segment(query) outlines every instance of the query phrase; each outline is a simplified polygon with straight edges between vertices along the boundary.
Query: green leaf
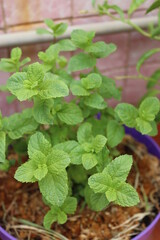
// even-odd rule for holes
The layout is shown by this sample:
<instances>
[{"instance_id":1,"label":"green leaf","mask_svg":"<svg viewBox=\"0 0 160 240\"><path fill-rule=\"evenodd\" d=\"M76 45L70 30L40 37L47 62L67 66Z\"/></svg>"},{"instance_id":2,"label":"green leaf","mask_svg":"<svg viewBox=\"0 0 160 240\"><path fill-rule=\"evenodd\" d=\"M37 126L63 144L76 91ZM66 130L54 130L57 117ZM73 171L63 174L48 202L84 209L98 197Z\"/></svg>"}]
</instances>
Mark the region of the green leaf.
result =
<instances>
[{"instance_id":1,"label":"green leaf","mask_svg":"<svg viewBox=\"0 0 160 240\"><path fill-rule=\"evenodd\" d=\"M143 134L147 134L152 131L152 127L150 123L147 121L143 120L143 119L138 117L136 120L137 126L137 130L141 132Z\"/></svg>"},{"instance_id":2,"label":"green leaf","mask_svg":"<svg viewBox=\"0 0 160 240\"><path fill-rule=\"evenodd\" d=\"M83 117L81 109L76 104L72 103L67 103L69 104L64 104L62 108L58 113L57 111L57 115L60 120L68 125L75 125L82 122L83 121Z\"/></svg>"},{"instance_id":3,"label":"green leaf","mask_svg":"<svg viewBox=\"0 0 160 240\"><path fill-rule=\"evenodd\" d=\"M59 173L64 172L65 168L70 164L70 160L69 155L65 152L61 150L52 149L50 153L49 151L47 158L47 162L46 165L47 163L49 173L54 174L61 174Z\"/></svg>"},{"instance_id":4,"label":"green leaf","mask_svg":"<svg viewBox=\"0 0 160 240\"><path fill-rule=\"evenodd\" d=\"M88 32L85 31L80 29L76 29L78 30L74 30L71 34L71 39L74 44L78 47L82 49L83 49L88 46L92 43L92 39L94 38L95 34L96 33L92 31Z\"/></svg>"},{"instance_id":5,"label":"green leaf","mask_svg":"<svg viewBox=\"0 0 160 240\"><path fill-rule=\"evenodd\" d=\"M34 178L34 174L37 168L37 166L35 162L31 160L29 160L29 161L23 164L17 169L14 177L16 180L24 183L24 182L28 183L29 182L33 182L37 181L35 177Z\"/></svg>"},{"instance_id":6,"label":"green leaf","mask_svg":"<svg viewBox=\"0 0 160 240\"><path fill-rule=\"evenodd\" d=\"M117 88L114 80L105 76L102 76L102 83L100 87L99 92L100 93L102 97L107 98L108 98L108 99L113 97L118 100L122 99L121 98L121 94L119 89Z\"/></svg>"},{"instance_id":7,"label":"green leaf","mask_svg":"<svg viewBox=\"0 0 160 240\"><path fill-rule=\"evenodd\" d=\"M36 89L31 89L30 81L28 84L27 78L27 74L23 72L19 73L16 73L11 76L8 80L7 84L7 88L8 88L10 92L18 98L18 100L23 101L28 99L38 94L38 90Z\"/></svg>"},{"instance_id":8,"label":"green leaf","mask_svg":"<svg viewBox=\"0 0 160 240\"><path fill-rule=\"evenodd\" d=\"M55 214L54 213L51 209L50 211L48 211L44 218L43 223L43 224L46 229L50 229L52 224L57 221L57 215Z\"/></svg>"},{"instance_id":9,"label":"green leaf","mask_svg":"<svg viewBox=\"0 0 160 240\"><path fill-rule=\"evenodd\" d=\"M13 61L17 61L17 63L20 59L22 55L22 50L18 47L14 48L13 48L11 52L11 58Z\"/></svg>"},{"instance_id":10,"label":"green leaf","mask_svg":"<svg viewBox=\"0 0 160 240\"><path fill-rule=\"evenodd\" d=\"M132 0L132 2L129 8L128 13L130 15L142 5L146 0Z\"/></svg>"},{"instance_id":11,"label":"green leaf","mask_svg":"<svg viewBox=\"0 0 160 240\"><path fill-rule=\"evenodd\" d=\"M100 193L94 193L92 189L89 188L89 186L86 186L84 193L85 197L85 201L86 201L90 209L91 208L93 210L99 212L97 211L102 211L109 203L105 195Z\"/></svg>"},{"instance_id":12,"label":"green leaf","mask_svg":"<svg viewBox=\"0 0 160 240\"><path fill-rule=\"evenodd\" d=\"M41 98L46 99L61 97L65 97L69 95L69 90L67 86L63 81L57 79L52 80L54 79L46 79L41 86L42 90L40 92L40 94L39 92ZM54 77L56 78L56 76Z\"/></svg>"},{"instance_id":13,"label":"green leaf","mask_svg":"<svg viewBox=\"0 0 160 240\"><path fill-rule=\"evenodd\" d=\"M60 40L58 43L60 51L72 51L76 50L76 47L73 42L69 39L62 39L64 40Z\"/></svg>"},{"instance_id":14,"label":"green leaf","mask_svg":"<svg viewBox=\"0 0 160 240\"><path fill-rule=\"evenodd\" d=\"M80 54L77 54L70 58L68 65L68 69L71 73L72 72L78 71L91 68L95 66L96 64L96 58L87 54L83 53L78 53Z\"/></svg>"},{"instance_id":15,"label":"green leaf","mask_svg":"<svg viewBox=\"0 0 160 240\"><path fill-rule=\"evenodd\" d=\"M37 165L37 169L40 167L42 167L42 165L46 165L47 160L46 157L42 151L38 151L36 149L31 157L31 161L35 161L33 162Z\"/></svg>"},{"instance_id":16,"label":"green leaf","mask_svg":"<svg viewBox=\"0 0 160 240\"><path fill-rule=\"evenodd\" d=\"M72 164L81 164L82 162L82 155L84 152L83 148L81 147L83 146L78 145L71 151L70 156L70 157Z\"/></svg>"},{"instance_id":17,"label":"green leaf","mask_svg":"<svg viewBox=\"0 0 160 240\"><path fill-rule=\"evenodd\" d=\"M93 143L87 142L86 142L81 145L85 152L90 153L90 152L94 152L94 150L92 144Z\"/></svg>"},{"instance_id":18,"label":"green leaf","mask_svg":"<svg viewBox=\"0 0 160 240\"><path fill-rule=\"evenodd\" d=\"M152 4L147 10L146 13L148 13L160 7L160 1L158 0L153 3Z\"/></svg>"},{"instance_id":19,"label":"green leaf","mask_svg":"<svg viewBox=\"0 0 160 240\"><path fill-rule=\"evenodd\" d=\"M43 100L38 98L34 98L34 102L33 115L36 121L41 124L53 124L53 115L51 113L52 107L53 109L53 103L54 105L53 99L51 99Z\"/></svg>"},{"instance_id":20,"label":"green leaf","mask_svg":"<svg viewBox=\"0 0 160 240\"><path fill-rule=\"evenodd\" d=\"M53 33L46 29L42 28L39 28L36 30L37 34L51 34L52 36Z\"/></svg>"},{"instance_id":21,"label":"green leaf","mask_svg":"<svg viewBox=\"0 0 160 240\"><path fill-rule=\"evenodd\" d=\"M93 139L92 134L92 125L89 123L83 123L78 129L77 134L77 138L79 143L81 144L87 142L89 142Z\"/></svg>"},{"instance_id":22,"label":"green leaf","mask_svg":"<svg viewBox=\"0 0 160 240\"><path fill-rule=\"evenodd\" d=\"M54 149L61 150L65 151L66 153L70 154L70 153L73 149L79 145L76 141L72 140L68 140L70 141L66 141L55 145L54 148Z\"/></svg>"},{"instance_id":23,"label":"green leaf","mask_svg":"<svg viewBox=\"0 0 160 240\"><path fill-rule=\"evenodd\" d=\"M5 60L1 61L3 60L1 58L0 65L0 70L4 72L15 72L17 69L16 64L12 62L9 62Z\"/></svg>"},{"instance_id":24,"label":"green leaf","mask_svg":"<svg viewBox=\"0 0 160 240\"><path fill-rule=\"evenodd\" d=\"M48 49L44 52L39 52L38 55L39 59L43 61L44 63L43 67L45 71L46 72L54 68L52 67L55 67L56 61L58 59L60 50L58 44L54 44L50 45ZM46 75L45 73L45 78L47 74L51 75L49 76L54 76L53 74L49 73L47 73Z\"/></svg>"},{"instance_id":25,"label":"green leaf","mask_svg":"<svg viewBox=\"0 0 160 240\"><path fill-rule=\"evenodd\" d=\"M126 183L122 183L124 184L121 184L118 188L116 192L116 197L117 195L116 201L115 203L124 207L130 207L138 204L139 202L139 198L137 193L135 189L130 185Z\"/></svg>"},{"instance_id":26,"label":"green leaf","mask_svg":"<svg viewBox=\"0 0 160 240\"><path fill-rule=\"evenodd\" d=\"M115 120L110 120L107 125L106 134L107 134L107 138L108 142L107 140L108 145L112 148L118 145L122 140L125 134L124 127L121 125Z\"/></svg>"},{"instance_id":27,"label":"green leaf","mask_svg":"<svg viewBox=\"0 0 160 240\"><path fill-rule=\"evenodd\" d=\"M48 173L39 183L40 190L42 194L46 199L47 201L53 205L61 206L64 202L67 195L68 194L67 175L65 171L64 171L59 174L61 175Z\"/></svg>"},{"instance_id":28,"label":"green leaf","mask_svg":"<svg viewBox=\"0 0 160 240\"><path fill-rule=\"evenodd\" d=\"M108 189L109 187L113 185L111 176L108 173L107 175L103 172L101 173L97 173L88 178L88 183L91 189L96 193L105 193Z\"/></svg>"},{"instance_id":29,"label":"green leaf","mask_svg":"<svg viewBox=\"0 0 160 240\"><path fill-rule=\"evenodd\" d=\"M113 43L107 44L105 42L101 41L98 42L94 43L87 47L85 49L86 52L91 53L97 58L104 58L108 56L112 53L116 51L117 48L116 45L112 44Z\"/></svg>"},{"instance_id":30,"label":"green leaf","mask_svg":"<svg viewBox=\"0 0 160 240\"><path fill-rule=\"evenodd\" d=\"M85 183L87 180L87 172L82 165L71 165L68 172L70 177L74 182L78 184L83 183Z\"/></svg>"},{"instance_id":31,"label":"green leaf","mask_svg":"<svg viewBox=\"0 0 160 240\"><path fill-rule=\"evenodd\" d=\"M35 170L34 175L34 176L38 181L44 178L48 172L48 169L46 164L39 164L37 169Z\"/></svg>"},{"instance_id":32,"label":"green leaf","mask_svg":"<svg viewBox=\"0 0 160 240\"><path fill-rule=\"evenodd\" d=\"M37 62L32 64L28 67L27 74L27 80L29 80L32 84L33 82L33 84L37 82L38 84L38 82L42 82L42 81L44 78L44 73L42 65Z\"/></svg>"},{"instance_id":33,"label":"green leaf","mask_svg":"<svg viewBox=\"0 0 160 240\"><path fill-rule=\"evenodd\" d=\"M67 63L67 59L63 56L60 56L57 61L57 62L60 67L61 68L62 68L66 67Z\"/></svg>"},{"instance_id":34,"label":"green leaf","mask_svg":"<svg viewBox=\"0 0 160 240\"><path fill-rule=\"evenodd\" d=\"M75 211L77 207L77 199L74 197L67 197L61 208L62 210L63 211L67 214L74 214Z\"/></svg>"},{"instance_id":35,"label":"green leaf","mask_svg":"<svg viewBox=\"0 0 160 240\"><path fill-rule=\"evenodd\" d=\"M98 172L102 172L107 165L111 162L112 158L110 155L110 151L106 148L103 148L101 152L99 153L98 153L97 157L98 161L98 165L96 167Z\"/></svg>"},{"instance_id":36,"label":"green leaf","mask_svg":"<svg viewBox=\"0 0 160 240\"><path fill-rule=\"evenodd\" d=\"M51 210L45 215L43 225L44 223L45 228L50 229L51 226L53 222L58 221L59 224L64 224L67 220L67 215L65 214L73 214L75 211L77 206L77 202L76 198L72 197L67 197L65 201L61 207L53 206L51 206Z\"/></svg>"},{"instance_id":37,"label":"green leaf","mask_svg":"<svg viewBox=\"0 0 160 240\"><path fill-rule=\"evenodd\" d=\"M5 132L1 131L0 134L0 163L4 163L6 159L5 153L6 147L6 136Z\"/></svg>"},{"instance_id":38,"label":"green leaf","mask_svg":"<svg viewBox=\"0 0 160 240\"><path fill-rule=\"evenodd\" d=\"M106 191L105 195L108 201L110 202L115 201L117 197L116 194L116 189L112 188L110 188Z\"/></svg>"},{"instance_id":39,"label":"green leaf","mask_svg":"<svg viewBox=\"0 0 160 240\"><path fill-rule=\"evenodd\" d=\"M65 141L67 142L63 142L55 145L54 148L55 149L62 150L69 154L71 162L71 163L76 164L80 164L81 162L81 156L83 152L83 150L80 146L76 141Z\"/></svg>"},{"instance_id":40,"label":"green leaf","mask_svg":"<svg viewBox=\"0 0 160 240\"><path fill-rule=\"evenodd\" d=\"M56 37L61 35L64 34L65 31L67 30L68 24L64 23L58 23L60 24L56 24L54 27L54 36Z\"/></svg>"},{"instance_id":41,"label":"green leaf","mask_svg":"<svg viewBox=\"0 0 160 240\"><path fill-rule=\"evenodd\" d=\"M147 121L153 121L155 118L160 109L160 104L158 98L154 97L146 97L148 98L144 99L140 105L139 110L139 114L141 118Z\"/></svg>"},{"instance_id":42,"label":"green leaf","mask_svg":"<svg viewBox=\"0 0 160 240\"><path fill-rule=\"evenodd\" d=\"M86 78L82 78L81 80L82 84L83 87L88 90L89 89L99 88L101 86L102 80L101 76L100 75L95 73L93 73L89 74Z\"/></svg>"},{"instance_id":43,"label":"green leaf","mask_svg":"<svg viewBox=\"0 0 160 240\"><path fill-rule=\"evenodd\" d=\"M22 66L26 64L32 60L28 57L27 57L21 61L20 66Z\"/></svg>"},{"instance_id":44,"label":"green leaf","mask_svg":"<svg viewBox=\"0 0 160 240\"><path fill-rule=\"evenodd\" d=\"M45 24L50 28L53 30L55 26L55 24L53 20L48 18L44 20Z\"/></svg>"},{"instance_id":45,"label":"green leaf","mask_svg":"<svg viewBox=\"0 0 160 240\"><path fill-rule=\"evenodd\" d=\"M38 124L34 119L32 115L32 109L27 109L22 112L23 113L18 113L14 114L9 117L7 117L3 118L3 125L4 129L8 134L11 139L16 139L20 138L25 134L30 134L37 129L38 125Z\"/></svg>"},{"instance_id":46,"label":"green leaf","mask_svg":"<svg viewBox=\"0 0 160 240\"><path fill-rule=\"evenodd\" d=\"M116 158L110 162L104 170L103 172L106 174L108 174L112 177L113 181L116 177L119 181L126 181L127 177L132 166L133 160L132 161L132 156L125 154L126 155L122 155Z\"/></svg>"},{"instance_id":47,"label":"green leaf","mask_svg":"<svg viewBox=\"0 0 160 240\"><path fill-rule=\"evenodd\" d=\"M61 224L58 220L58 216L62 214L62 217L64 213L65 214L65 218L66 220L66 215L65 213L61 211L61 208L57 206L52 206L51 204L51 210L45 215L43 223L45 228L48 229L50 229L52 224L57 221L60 225Z\"/></svg>"},{"instance_id":48,"label":"green leaf","mask_svg":"<svg viewBox=\"0 0 160 240\"><path fill-rule=\"evenodd\" d=\"M70 86L70 89L73 95L76 96L89 96L90 94L90 92L83 87L81 83L81 81L73 81Z\"/></svg>"},{"instance_id":49,"label":"green leaf","mask_svg":"<svg viewBox=\"0 0 160 240\"><path fill-rule=\"evenodd\" d=\"M97 135L93 140L92 145L96 153L98 153L102 150L105 145L107 141L107 138L105 136L101 135Z\"/></svg>"},{"instance_id":50,"label":"green leaf","mask_svg":"<svg viewBox=\"0 0 160 240\"><path fill-rule=\"evenodd\" d=\"M82 163L85 169L87 170L91 169L95 166L96 166L98 162L95 154L90 153L86 153L82 155Z\"/></svg>"},{"instance_id":51,"label":"green leaf","mask_svg":"<svg viewBox=\"0 0 160 240\"><path fill-rule=\"evenodd\" d=\"M107 106L107 104L104 100L102 96L97 93L94 93L84 99L84 104L89 107L97 109L105 109Z\"/></svg>"},{"instance_id":52,"label":"green leaf","mask_svg":"<svg viewBox=\"0 0 160 240\"><path fill-rule=\"evenodd\" d=\"M51 145L46 139L42 133L38 132L31 136L31 137L28 144L28 153L30 158L33 158L35 151L42 152L46 157L51 151Z\"/></svg>"},{"instance_id":53,"label":"green leaf","mask_svg":"<svg viewBox=\"0 0 160 240\"><path fill-rule=\"evenodd\" d=\"M151 57L152 55L157 53L160 52L160 48L154 48L156 49L152 49L146 52L141 56L136 65L136 68L139 73L140 71L140 70L145 61Z\"/></svg>"},{"instance_id":54,"label":"green leaf","mask_svg":"<svg viewBox=\"0 0 160 240\"><path fill-rule=\"evenodd\" d=\"M152 121L154 122L150 122L152 129L148 134L148 135L153 136L157 136L158 132L157 124L156 121Z\"/></svg>"},{"instance_id":55,"label":"green leaf","mask_svg":"<svg viewBox=\"0 0 160 240\"><path fill-rule=\"evenodd\" d=\"M127 125L129 127L135 127L136 125L136 119L138 116L138 111L135 107L130 104L126 103L120 103L120 105L119 103L115 109L116 112L123 124Z\"/></svg>"},{"instance_id":56,"label":"green leaf","mask_svg":"<svg viewBox=\"0 0 160 240\"><path fill-rule=\"evenodd\" d=\"M67 220L67 215L62 211L60 211L57 216L57 220L59 224L64 224Z\"/></svg>"}]
</instances>

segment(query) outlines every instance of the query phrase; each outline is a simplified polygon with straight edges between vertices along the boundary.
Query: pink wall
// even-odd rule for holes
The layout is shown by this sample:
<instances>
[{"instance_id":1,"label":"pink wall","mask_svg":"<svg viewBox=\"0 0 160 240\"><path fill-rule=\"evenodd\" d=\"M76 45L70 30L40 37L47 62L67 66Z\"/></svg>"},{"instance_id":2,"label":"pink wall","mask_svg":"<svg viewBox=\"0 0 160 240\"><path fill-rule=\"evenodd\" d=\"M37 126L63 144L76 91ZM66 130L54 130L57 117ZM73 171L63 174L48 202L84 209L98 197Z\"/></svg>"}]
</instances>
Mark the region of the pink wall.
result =
<instances>
[{"instance_id":1,"label":"pink wall","mask_svg":"<svg viewBox=\"0 0 160 240\"><path fill-rule=\"evenodd\" d=\"M43 25L43 19L47 18L51 18L57 21L63 20L68 22L69 25L77 24L92 23L99 21L110 21L107 16L98 17L93 11L91 4L91 0L17 0L0 0L0 37L5 32L11 32L28 30L36 28ZM113 55L108 58L99 61L99 67L105 75L112 76L112 77L126 75L135 75L136 73L135 66L138 59L145 51L155 47L160 46L160 42L148 39L135 32L131 32L129 33L121 33L102 36L96 36L97 40L102 40L106 42L112 42L117 45L118 49ZM146 90L146 83L141 80L130 79L124 79L117 81L117 85L124 87L123 97L123 101L134 103L143 95ZM35 60L37 59L36 54L39 50L44 50L49 44L36 44L38 45L22 46L24 56L28 56ZM146 74L150 75L159 65L159 57L156 56L144 65L143 70ZM140 17L144 15L146 8L155 0L147 0L135 14L133 17ZM131 0L110 0L109 3L116 3L126 11L131 3ZM9 56L10 49L6 48L4 49L0 49L0 58ZM8 74L0 72L0 84L5 82L8 78ZM4 98L0 97L0 108L4 102ZM82 14L82 10L88 10L89 14ZM97 0L101 4L104 0ZM5 108L4 112L6 115L7 111ZM15 107L17 111L17 103Z\"/></svg>"}]
</instances>

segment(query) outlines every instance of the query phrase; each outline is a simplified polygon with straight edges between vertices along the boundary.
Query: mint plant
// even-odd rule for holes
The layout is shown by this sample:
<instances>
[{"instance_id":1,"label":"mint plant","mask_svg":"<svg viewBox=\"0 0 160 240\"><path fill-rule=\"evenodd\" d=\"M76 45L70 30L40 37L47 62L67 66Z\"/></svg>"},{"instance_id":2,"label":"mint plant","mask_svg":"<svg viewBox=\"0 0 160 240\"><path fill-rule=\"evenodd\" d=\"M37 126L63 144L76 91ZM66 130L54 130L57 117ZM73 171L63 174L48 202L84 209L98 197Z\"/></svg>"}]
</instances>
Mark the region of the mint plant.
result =
<instances>
[{"instance_id":1,"label":"mint plant","mask_svg":"<svg viewBox=\"0 0 160 240\"><path fill-rule=\"evenodd\" d=\"M138 202L138 199L136 191L127 183L125 183L127 177L132 165L132 157L127 155L123 155L116 158L110 163L104 169L101 173L98 173L94 174L89 178L88 183L91 189L96 193L106 194L105 195L108 201L108 203L113 201L117 204L121 205L122 206L131 206Z\"/></svg>"},{"instance_id":2,"label":"mint plant","mask_svg":"<svg viewBox=\"0 0 160 240\"><path fill-rule=\"evenodd\" d=\"M67 24L65 23L63 23L55 24L53 20L49 19L45 19L44 21L48 28L49 29L41 28L37 29L37 33L40 34L50 34L54 37L56 38L57 37L61 35L65 32L67 28Z\"/></svg>"},{"instance_id":3,"label":"mint plant","mask_svg":"<svg viewBox=\"0 0 160 240\"><path fill-rule=\"evenodd\" d=\"M158 0L153 2L150 7L146 10L145 17L147 17L147 14L153 11L154 11L157 18L157 24L154 25L152 22L148 25L147 29L144 29L139 26L133 22L132 18L132 14L141 7L142 4L146 2L146 0L132 0L130 4L130 6L126 14L118 5L111 5L108 0L104 0L103 4L97 6L96 3L95 5L96 1L97 0L93 1L92 2L93 7L97 9L97 12L101 15L106 15L112 19L127 24L132 27L132 28L143 36L152 39L159 41L160 41L160 1ZM146 85L147 89L146 93L141 100L142 101L145 97L150 96L156 96L160 94L160 92L157 88L158 85L159 87L160 74L160 70L159 68L154 71L150 76L146 76L142 71L143 64L154 55L160 52L160 48L153 48L143 54L138 60L136 65L137 75L127 76L117 76L117 79L131 78L134 79L142 79L146 81ZM155 10L156 10L158 11L156 13Z\"/></svg>"},{"instance_id":4,"label":"mint plant","mask_svg":"<svg viewBox=\"0 0 160 240\"><path fill-rule=\"evenodd\" d=\"M156 124L159 120L160 107L159 100L155 97L146 97L137 108L127 103L119 103L116 108L112 108L107 105L107 100L113 98L121 100L121 90L117 88L114 80L103 75L96 66L98 59L107 57L117 49L113 43L94 42L95 33L81 30L74 30L71 34L71 38L58 41L50 45L46 51L38 53L40 61L21 68L23 64L19 62L21 51L17 48L12 50L11 60L15 52L18 55L13 73L9 78L6 86L2 86L21 102L28 100L33 103L32 107L7 117L0 115L0 169L7 171L14 163L8 160L9 146L13 148L19 156L24 155L28 156L28 161L15 163L18 167L15 173L15 179L20 182L31 183L37 182L44 202L50 209L44 218L44 226L49 229L54 222L61 224L67 222L67 214L73 214L76 210L78 201L84 200L93 211L100 211L106 208L112 203L128 207L138 204L139 198L135 189L126 181L133 163L132 157L128 155L120 155L116 148L125 136L124 125L135 128L143 134L155 135L157 131ZM53 38L64 33L67 25L61 24L56 25L52 20L47 19L45 22L52 31ZM76 51L70 59L66 60L62 54L66 51ZM79 71L79 79L75 81L74 74ZM1 64L1 69L6 70L6 65ZM49 30L44 30L40 33L48 33ZM2 59L1 63L9 60Z\"/></svg>"},{"instance_id":5,"label":"mint plant","mask_svg":"<svg viewBox=\"0 0 160 240\"><path fill-rule=\"evenodd\" d=\"M143 134L156 135L157 133L157 125L155 119L160 109L160 107L159 100L155 97L148 97L143 100L139 107L139 109L135 109L137 108L127 103L121 103L117 106L115 110L123 123L130 127L135 128Z\"/></svg>"},{"instance_id":6,"label":"mint plant","mask_svg":"<svg viewBox=\"0 0 160 240\"><path fill-rule=\"evenodd\" d=\"M26 58L21 61L20 61L22 54L22 53L21 49L17 47L17 48L12 49L10 56L10 58L1 58L0 65L0 70L7 72L18 72L20 68L21 67L22 67L26 64L31 61L29 57Z\"/></svg>"}]
</instances>

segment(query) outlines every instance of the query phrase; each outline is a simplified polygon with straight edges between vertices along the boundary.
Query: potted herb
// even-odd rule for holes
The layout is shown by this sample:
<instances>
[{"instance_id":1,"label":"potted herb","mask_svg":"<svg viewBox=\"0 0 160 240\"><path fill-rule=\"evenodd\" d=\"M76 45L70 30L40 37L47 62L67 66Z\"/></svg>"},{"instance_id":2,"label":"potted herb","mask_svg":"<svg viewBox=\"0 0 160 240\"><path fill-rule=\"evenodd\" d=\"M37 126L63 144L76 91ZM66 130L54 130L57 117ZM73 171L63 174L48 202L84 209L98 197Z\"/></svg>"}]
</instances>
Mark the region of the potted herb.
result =
<instances>
[{"instance_id":1,"label":"potted herb","mask_svg":"<svg viewBox=\"0 0 160 240\"><path fill-rule=\"evenodd\" d=\"M63 234L64 230L71 229L65 225L59 226L67 222L67 215L69 215L70 226L78 223L78 218L89 221L96 222L97 217L100 225L104 222L104 216L109 212L114 216L117 204L122 217L125 206L125 212L128 207L137 206L132 214L133 220L136 213L136 221L142 220L144 216L148 216L148 212L152 213L153 208L142 184L134 186L135 177L139 176L139 162L144 168L148 161L140 160L146 151L144 147L140 144L141 152L137 153L137 143L131 138L123 140L125 133L124 125L135 130L126 128L126 132L142 142L154 147L150 151L159 158L160 154L156 144L142 134L154 136L157 132L156 121L158 121L160 106L158 98L154 97L146 97L137 108L127 103L120 103L114 108L107 106L107 99L114 98L120 101L121 95L121 90L117 88L114 80L102 75L96 66L98 59L107 57L117 49L113 43L108 44L104 42L93 42L95 33L81 30L74 30L71 34L71 39L61 40L53 44L44 52L39 52L38 56L41 61L24 66L30 59L21 60L22 53L20 48L13 48L10 59L1 59L0 67L5 71L14 72L8 80L6 86L0 87L4 91L9 91L12 97L17 99L21 102L28 101L34 103L32 107L7 117L1 115L0 124L1 129L0 134L0 169L8 173L4 173L5 189L9 179L14 181L13 192L16 196L21 192L19 206L15 209L22 213L27 206L26 217L22 220L21 214L16 212L17 219L14 215L7 228L19 239L25 239L24 229L28 229L30 239L36 239L35 230L43 237L44 233L53 238L66 239L57 233L49 230L56 221L54 229ZM51 19L45 21L50 30L39 30L39 33L48 32L56 37L64 33L67 25L63 23L56 25ZM78 49L79 53L75 52L69 61L61 54L66 51L74 51ZM1 231L1 239L15 239ZM111 222L102 226L104 237L108 236L105 232ZM158 160L150 155L149 159L154 162L157 170L158 166ZM138 162L132 160L131 149L138 157ZM7 222L8 209L3 216L3 224ZM33 205L39 211L39 215L34 215L36 210L28 208ZM43 228L35 224L40 223L44 213ZM138 233L132 231L133 225L127 236ZM78 81L74 77L76 72L80 72ZM151 173L151 165L149 161L147 173ZM126 180L132 167L131 179ZM112 225L113 238L117 234ZM17 229L21 226L22 230L18 236ZM79 235L74 234L73 238L78 239ZM97 236L91 236L85 239L93 239ZM31 215L34 223L29 223ZM152 176L156 177L157 172L153 172ZM143 213L137 209L139 205ZM22 225L15 225L19 221ZM71 99L66 98L72 94ZM80 239L84 237L85 230ZM15 180L11 177L14 173ZM155 180L157 187L159 182ZM24 206L21 200L25 200ZM144 174L145 179L149 177ZM6 177L12 172L9 178ZM2 195L2 200L6 197ZM99 212L103 214L98 216Z\"/></svg>"}]
</instances>

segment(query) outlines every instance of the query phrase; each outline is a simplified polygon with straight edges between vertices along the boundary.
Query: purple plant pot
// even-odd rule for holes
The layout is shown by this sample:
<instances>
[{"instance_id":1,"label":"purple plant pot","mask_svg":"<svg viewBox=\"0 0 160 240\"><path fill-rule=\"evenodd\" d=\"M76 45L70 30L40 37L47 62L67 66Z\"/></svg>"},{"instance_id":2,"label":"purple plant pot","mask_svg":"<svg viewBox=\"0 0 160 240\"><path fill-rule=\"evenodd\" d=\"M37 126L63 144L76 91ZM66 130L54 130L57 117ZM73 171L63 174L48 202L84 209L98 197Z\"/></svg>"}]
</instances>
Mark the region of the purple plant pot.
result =
<instances>
[{"instance_id":1,"label":"purple plant pot","mask_svg":"<svg viewBox=\"0 0 160 240\"><path fill-rule=\"evenodd\" d=\"M130 135L136 140L144 144L147 148L149 152L155 156L160 159L160 148L156 142L150 137L146 135L142 135L142 134L138 132L134 129L126 127L125 128L125 132ZM154 230L156 226L160 220L160 213L158 213L154 220L152 222L145 230L131 240L149 240L153 239L152 237L152 233ZM159 239L154 239L157 240Z\"/></svg>"},{"instance_id":2,"label":"purple plant pot","mask_svg":"<svg viewBox=\"0 0 160 240\"><path fill-rule=\"evenodd\" d=\"M125 128L126 134L130 134L133 137L138 141L146 145L147 148L149 152L150 153L154 155L160 159L160 148L154 140L150 137L146 135L142 135L134 129L133 129L126 127ZM131 240L151 240L151 236L154 229L156 225L160 219L160 213L159 213L149 226L142 232ZM12 236L5 231L1 226L0 228L0 239L5 240L18 240ZM159 239L154 239L157 240Z\"/></svg>"},{"instance_id":3,"label":"purple plant pot","mask_svg":"<svg viewBox=\"0 0 160 240\"><path fill-rule=\"evenodd\" d=\"M0 228L0 239L5 240L18 240L12 236L5 231L1 226Z\"/></svg>"}]
</instances>

